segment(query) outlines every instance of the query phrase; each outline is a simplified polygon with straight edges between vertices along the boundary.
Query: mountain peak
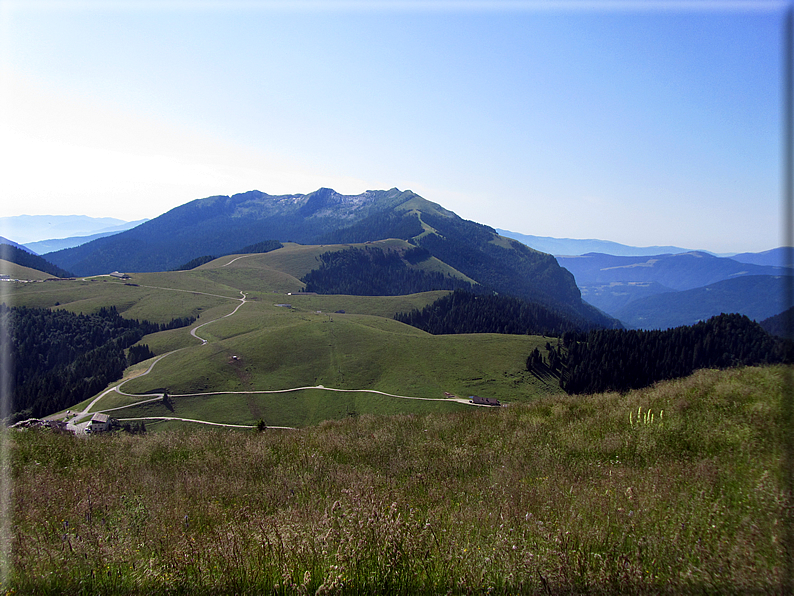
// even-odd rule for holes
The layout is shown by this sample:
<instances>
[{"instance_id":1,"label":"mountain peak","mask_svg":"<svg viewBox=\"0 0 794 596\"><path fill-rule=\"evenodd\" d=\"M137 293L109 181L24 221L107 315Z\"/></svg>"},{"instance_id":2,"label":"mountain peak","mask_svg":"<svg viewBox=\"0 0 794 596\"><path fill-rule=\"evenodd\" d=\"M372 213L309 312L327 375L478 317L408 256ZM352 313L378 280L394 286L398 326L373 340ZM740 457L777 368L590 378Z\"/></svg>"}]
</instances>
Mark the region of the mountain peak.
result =
<instances>
[{"instance_id":1,"label":"mountain peak","mask_svg":"<svg viewBox=\"0 0 794 596\"><path fill-rule=\"evenodd\" d=\"M325 187L322 187L317 190L306 195L308 197L320 197L326 199L336 195L341 196L333 189Z\"/></svg>"}]
</instances>

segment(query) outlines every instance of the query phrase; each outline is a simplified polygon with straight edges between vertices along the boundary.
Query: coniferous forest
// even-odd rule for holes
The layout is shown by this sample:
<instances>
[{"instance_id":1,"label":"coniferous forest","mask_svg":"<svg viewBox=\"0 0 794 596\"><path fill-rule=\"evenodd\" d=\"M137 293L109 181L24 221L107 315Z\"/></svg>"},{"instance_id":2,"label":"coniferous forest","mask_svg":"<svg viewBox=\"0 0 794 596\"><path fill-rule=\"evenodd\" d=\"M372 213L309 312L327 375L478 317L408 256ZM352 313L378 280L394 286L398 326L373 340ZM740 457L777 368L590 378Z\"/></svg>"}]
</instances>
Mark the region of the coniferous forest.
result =
<instances>
[{"instance_id":1,"label":"coniferous forest","mask_svg":"<svg viewBox=\"0 0 794 596\"><path fill-rule=\"evenodd\" d=\"M409 264L416 264L431 257L430 253L425 249L417 247L403 251L385 250L378 247L369 247L362 249L351 249L320 254L321 266L311 271L300 280L306 283L305 291L323 294L343 294L369 296L390 296L411 294L425 291L462 288L471 288L471 284L462 279L449 276L439 272L431 272L410 268Z\"/></svg>"},{"instance_id":2,"label":"coniferous forest","mask_svg":"<svg viewBox=\"0 0 794 596\"><path fill-rule=\"evenodd\" d=\"M378 238L395 238L408 240L423 233L423 227L417 214L407 216L391 211L381 211L371 215L351 226L332 231L320 238L319 242L327 244L363 243Z\"/></svg>"},{"instance_id":3,"label":"coniferous forest","mask_svg":"<svg viewBox=\"0 0 794 596\"><path fill-rule=\"evenodd\" d=\"M216 256L212 255L205 255L203 256L197 257L173 269L173 271L181 271L192 270L217 258Z\"/></svg>"},{"instance_id":4,"label":"coniferous forest","mask_svg":"<svg viewBox=\"0 0 794 596\"><path fill-rule=\"evenodd\" d=\"M794 320L794 307L792 307L783 312L764 320L759 323L768 333L783 338L794 339L790 337L791 333L788 326L790 320Z\"/></svg>"},{"instance_id":5,"label":"coniferous forest","mask_svg":"<svg viewBox=\"0 0 794 596\"><path fill-rule=\"evenodd\" d=\"M266 240L261 242L255 243L234 251L220 255L205 255L197 257L171 270L174 271L181 271L194 269L215 259L228 254L256 254L266 253L283 247L282 243L276 240Z\"/></svg>"},{"instance_id":6,"label":"coniferous forest","mask_svg":"<svg viewBox=\"0 0 794 596\"><path fill-rule=\"evenodd\" d=\"M110 382L119 379L130 363L124 351L149 333L186 326L195 321L192 317L181 318L162 324L123 318L114 307L101 309L92 315L75 314L65 310L18 307L9 307L0 303L0 325L8 330L12 361L14 394L12 410L12 421L33 417L40 417L77 403L97 393ZM138 349L132 359L145 355Z\"/></svg>"},{"instance_id":7,"label":"coniferous forest","mask_svg":"<svg viewBox=\"0 0 794 596\"><path fill-rule=\"evenodd\" d=\"M563 315L545 306L513 297L490 294L478 294L463 290L457 290L420 310L416 309L408 313L398 313L394 318L399 321L416 327L432 334L485 333L526 334L558 336L565 332L581 331L583 329L568 315Z\"/></svg>"},{"instance_id":8,"label":"coniferous forest","mask_svg":"<svg viewBox=\"0 0 794 596\"><path fill-rule=\"evenodd\" d=\"M56 277L65 278L73 277L72 273L54 265L43 258L11 245L4 243L0 243L0 259L47 273Z\"/></svg>"},{"instance_id":9,"label":"coniferous forest","mask_svg":"<svg viewBox=\"0 0 794 596\"><path fill-rule=\"evenodd\" d=\"M552 372L560 375L560 386L569 394L594 393L609 391L627 391L648 386L658 381L684 377L701 368L718 368L779 363L785 361L786 349L784 341L767 333L759 324L740 314L723 314L691 326L683 326L663 331L621 330L593 330L586 334L565 333L557 347L547 345L548 358L545 362L537 350L528 356L527 368L536 372Z\"/></svg>"}]
</instances>

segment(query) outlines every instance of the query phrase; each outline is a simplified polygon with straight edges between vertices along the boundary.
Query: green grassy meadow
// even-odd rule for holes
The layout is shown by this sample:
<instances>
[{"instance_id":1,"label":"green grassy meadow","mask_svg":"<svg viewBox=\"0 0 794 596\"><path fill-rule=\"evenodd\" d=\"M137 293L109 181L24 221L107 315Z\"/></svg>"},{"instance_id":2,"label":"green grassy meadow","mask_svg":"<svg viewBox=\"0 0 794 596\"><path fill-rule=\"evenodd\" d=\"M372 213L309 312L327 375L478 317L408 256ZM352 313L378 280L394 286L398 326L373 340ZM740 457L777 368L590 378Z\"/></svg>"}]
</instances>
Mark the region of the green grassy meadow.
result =
<instances>
[{"instance_id":1,"label":"green grassy meadow","mask_svg":"<svg viewBox=\"0 0 794 596\"><path fill-rule=\"evenodd\" d=\"M246 304L235 317L216 322L200 330L199 335L212 339L208 345L195 345L164 358L151 374L127 382L122 389L129 393L146 393L166 389L179 405L179 395L212 391L240 391L277 390L320 385L341 389L369 389L413 397L442 398L445 391L466 397L472 394L488 395L507 402L526 401L561 390L527 372L525 368L526 355L536 346L541 348L546 340L538 337L483 334L452 336L433 336L392 320L370 315L334 315L331 321L327 316L275 307L259 310ZM283 417L269 407L267 424L294 426L294 415L285 411ZM418 402L391 398L403 412L419 413ZM180 407L180 416L196 418L193 407L199 400ZM377 413L380 406L358 404L355 410ZM253 412L243 423L254 424L259 416ZM306 424L316 424L326 418L306 418ZM96 409L105 409L108 402L100 402ZM395 412L392 406L383 412Z\"/></svg>"},{"instance_id":2,"label":"green grassy meadow","mask_svg":"<svg viewBox=\"0 0 794 596\"><path fill-rule=\"evenodd\" d=\"M254 426L260 419L273 426L284 426L298 428L319 424L323 421L367 414L374 415L393 415L408 412L412 414L445 413L471 408L457 402L412 400L408 403L402 399L375 394L356 392L333 392L315 389L274 394L224 394L205 396L171 396L168 407L161 402L151 402L108 413L124 419L167 417L182 418L227 424ZM113 395L113 400L106 403L104 407L118 407L133 403L132 399Z\"/></svg>"},{"instance_id":3,"label":"green grassy meadow","mask_svg":"<svg viewBox=\"0 0 794 596\"><path fill-rule=\"evenodd\" d=\"M540 337L481 334L450 336L433 336L392 320L370 315L327 315L269 306L259 309L246 303L235 316L209 325L197 332L211 341L206 345L197 345L165 358L150 375L129 382L123 387L126 392L141 393L164 387L174 394L216 391L270 390L319 385L347 389L373 389L401 395L421 397L442 397L445 391L465 396L476 393L511 401L525 401L556 389L525 371L526 356L535 346L542 347L546 340Z\"/></svg>"},{"instance_id":4,"label":"green grassy meadow","mask_svg":"<svg viewBox=\"0 0 794 596\"><path fill-rule=\"evenodd\" d=\"M301 294L299 278L318 264L319 253L351 245L308 246L287 244L284 248L263 254L225 256L188 272L132 273L126 282L105 276L11 286L10 300L13 305L58 308L87 313L112 305L124 316L164 323L175 317L199 317L192 327L154 333L142 339L157 356L174 352L158 362L150 374L127 381L122 388L125 393L144 394L166 390L173 395L179 417L233 424L255 424L260 418L275 426L306 426L344 417L350 413L417 414L461 409L462 404L389 398L372 394L331 394L322 391L284 397L178 397L194 393L271 391L321 385L334 389L379 391L402 396L440 399L446 391L466 398L474 393L509 403L529 400L560 391L555 382L533 376L525 370L526 357L535 347L544 348L546 337L485 334L434 336L393 320L394 314L421 308L447 293L440 291L403 296L378 297ZM118 418L164 415L153 404L113 411ZM95 405L91 411L102 411L128 405L136 400L110 394ZM382 241L373 245L403 247L404 241ZM189 334L193 328L206 345ZM247 301L235 313L244 293Z\"/></svg>"},{"instance_id":5,"label":"green grassy meadow","mask_svg":"<svg viewBox=\"0 0 794 596\"><path fill-rule=\"evenodd\" d=\"M223 304L231 304L240 297L239 291L216 284L209 284L197 276L193 279L200 289L191 290L181 287L190 284L185 280L181 280L174 274L164 273L160 274L134 274L127 283L107 277L79 278L75 280L48 281L32 284L14 284L5 294L11 306L22 306L42 308L61 308L77 313L93 313L102 307L115 306L122 315L128 318L146 319L158 323L165 323L176 317L199 316L208 309ZM145 287L152 284L159 287Z\"/></svg>"},{"instance_id":6,"label":"green grassy meadow","mask_svg":"<svg viewBox=\"0 0 794 596\"><path fill-rule=\"evenodd\" d=\"M2 259L0 259L0 274L8 275L11 279L32 280L42 280L53 277L53 276L44 272Z\"/></svg>"},{"instance_id":7,"label":"green grassy meadow","mask_svg":"<svg viewBox=\"0 0 794 596\"><path fill-rule=\"evenodd\" d=\"M7 594L613 594L777 594L783 590L784 501L780 442L784 369L778 366L698 372L690 377L631 392L580 396L552 395L504 408L376 416L364 413L295 430L199 430L176 422L146 424L162 431L143 435L113 434L86 439L47 431L7 431L13 478L12 567ZM329 397L306 393L300 407L322 407ZM342 394L339 407L345 407L358 397Z\"/></svg>"}]
</instances>

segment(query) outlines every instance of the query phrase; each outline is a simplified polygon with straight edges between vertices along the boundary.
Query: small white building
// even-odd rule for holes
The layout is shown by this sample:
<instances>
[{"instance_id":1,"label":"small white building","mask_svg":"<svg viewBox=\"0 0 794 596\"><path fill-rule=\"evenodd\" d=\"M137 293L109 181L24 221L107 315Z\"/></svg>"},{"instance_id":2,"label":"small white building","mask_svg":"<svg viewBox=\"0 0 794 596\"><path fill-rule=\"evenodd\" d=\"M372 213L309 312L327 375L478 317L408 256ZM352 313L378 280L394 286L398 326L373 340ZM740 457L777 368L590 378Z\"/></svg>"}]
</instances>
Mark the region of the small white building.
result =
<instances>
[{"instance_id":1,"label":"small white building","mask_svg":"<svg viewBox=\"0 0 794 596\"><path fill-rule=\"evenodd\" d=\"M112 420L107 414L99 413L95 413L92 417L85 431L91 433L103 432L111 430Z\"/></svg>"}]
</instances>

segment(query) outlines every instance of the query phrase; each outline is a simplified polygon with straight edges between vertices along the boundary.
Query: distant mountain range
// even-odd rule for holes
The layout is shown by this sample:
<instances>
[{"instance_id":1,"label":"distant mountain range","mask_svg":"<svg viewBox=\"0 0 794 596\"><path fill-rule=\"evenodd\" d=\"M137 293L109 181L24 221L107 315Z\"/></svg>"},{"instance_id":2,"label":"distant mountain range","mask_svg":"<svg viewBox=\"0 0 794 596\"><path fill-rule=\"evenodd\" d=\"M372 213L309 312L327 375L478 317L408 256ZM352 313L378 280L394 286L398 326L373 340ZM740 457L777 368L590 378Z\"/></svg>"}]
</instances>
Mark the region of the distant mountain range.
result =
<instances>
[{"instance_id":1,"label":"distant mountain range","mask_svg":"<svg viewBox=\"0 0 794 596\"><path fill-rule=\"evenodd\" d=\"M42 255L64 249L76 247L97 239L114 235L123 231L129 230L149 220L148 219L136 220L138 221L126 222L120 225L105 229L97 233L85 236L71 236L66 238L50 239L27 243L23 246L28 250L40 255Z\"/></svg>"},{"instance_id":2,"label":"distant mountain range","mask_svg":"<svg viewBox=\"0 0 794 596\"><path fill-rule=\"evenodd\" d=\"M108 217L96 218L83 215L19 215L21 216L0 217L0 229L6 230L16 243L25 244L53 238L64 238L76 236L85 236L100 233L118 231L119 226L123 226L129 224L123 220Z\"/></svg>"},{"instance_id":3,"label":"distant mountain range","mask_svg":"<svg viewBox=\"0 0 794 596\"><path fill-rule=\"evenodd\" d=\"M557 257L558 262L573 274L580 288L584 286L601 285L616 282L653 282L672 290L686 290L704 286L735 277L753 275L781 275L786 273L785 269L778 267L756 265L738 262L731 258L719 257L704 252L695 251L677 254L662 254L649 257L626 257L595 253L579 256Z\"/></svg>"},{"instance_id":4,"label":"distant mountain range","mask_svg":"<svg viewBox=\"0 0 794 596\"><path fill-rule=\"evenodd\" d=\"M499 234L519 241L536 250L557 256L562 255L581 255L594 252L620 256L652 256L662 254L673 254L690 252L691 249L669 246L635 247L609 241L594 239L574 239L547 237L528 235L501 229L496 229Z\"/></svg>"},{"instance_id":5,"label":"distant mountain range","mask_svg":"<svg viewBox=\"0 0 794 596\"><path fill-rule=\"evenodd\" d=\"M791 267L794 262L794 257L790 248L782 247L756 253L742 253L731 256L730 258L738 262L759 265L786 267Z\"/></svg>"},{"instance_id":6,"label":"distant mountain range","mask_svg":"<svg viewBox=\"0 0 794 596\"><path fill-rule=\"evenodd\" d=\"M29 243L25 248L44 253L55 266L83 275L125 271L165 271L204 256L226 254L265 240L291 241L306 244L364 243L389 238L404 239L427 250L451 269L487 288L542 303L588 321L614 327L613 316L632 328L660 328L691 323L725 312L738 312L759 320L783 311L782 290L786 249L780 248L760 253L742 253L729 258L673 246L633 247L603 240L578 240L534 236L499 230L466 220L408 190L367 191L358 195L343 195L324 188L312 193L274 196L256 190L231 196L216 196L193 201L146 222L130 222L92 236Z\"/></svg>"},{"instance_id":7,"label":"distant mountain range","mask_svg":"<svg viewBox=\"0 0 794 596\"><path fill-rule=\"evenodd\" d=\"M613 311L614 315L629 328L643 328L664 329L685 325L691 325L722 313L741 313L758 322L778 314L787 309L784 300L785 280L784 276L763 275L750 275L722 281L702 287L648 296L633 301L624 307Z\"/></svg>"},{"instance_id":8,"label":"distant mountain range","mask_svg":"<svg viewBox=\"0 0 794 596\"><path fill-rule=\"evenodd\" d=\"M790 270L782 267L739 262L733 258L718 257L704 252L695 251L679 254L665 254L648 257L628 257L594 253L579 256L557 257L559 263L573 273L584 300L622 321L629 328L665 329L674 326L694 323L722 313L738 312L760 321L787 308L783 301L783 282ZM778 259L782 248L763 255L758 261L765 262Z\"/></svg>"}]
</instances>

